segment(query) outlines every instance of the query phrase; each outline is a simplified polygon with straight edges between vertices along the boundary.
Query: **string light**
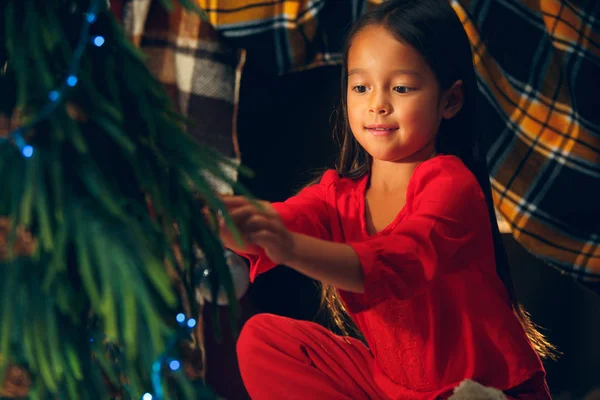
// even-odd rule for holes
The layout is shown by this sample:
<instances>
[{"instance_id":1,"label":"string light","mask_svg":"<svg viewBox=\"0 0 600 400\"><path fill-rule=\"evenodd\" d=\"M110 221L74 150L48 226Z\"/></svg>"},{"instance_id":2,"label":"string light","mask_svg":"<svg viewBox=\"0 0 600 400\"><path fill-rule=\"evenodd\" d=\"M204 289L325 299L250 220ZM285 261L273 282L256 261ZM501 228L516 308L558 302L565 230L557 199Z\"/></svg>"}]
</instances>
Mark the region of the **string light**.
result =
<instances>
[{"instance_id":1,"label":"string light","mask_svg":"<svg viewBox=\"0 0 600 400\"><path fill-rule=\"evenodd\" d=\"M66 82L68 86L73 87L77 84L78 80L77 76L71 75L67 78Z\"/></svg>"},{"instance_id":2,"label":"string light","mask_svg":"<svg viewBox=\"0 0 600 400\"><path fill-rule=\"evenodd\" d=\"M94 45L98 47L100 47L104 44L105 40L104 37L100 36L96 36L93 40Z\"/></svg>"},{"instance_id":3,"label":"string light","mask_svg":"<svg viewBox=\"0 0 600 400\"><path fill-rule=\"evenodd\" d=\"M33 154L33 148L31 145L27 145L23 147L22 151L22 155L26 158L31 158Z\"/></svg>"},{"instance_id":4,"label":"string light","mask_svg":"<svg viewBox=\"0 0 600 400\"><path fill-rule=\"evenodd\" d=\"M52 90L49 94L48 96L50 100L51 101L53 102L58 100L60 97L60 93L58 91L54 90Z\"/></svg>"},{"instance_id":5,"label":"string light","mask_svg":"<svg viewBox=\"0 0 600 400\"><path fill-rule=\"evenodd\" d=\"M184 313L180 313L176 315L179 328L170 339L166 347L166 349L154 362L152 366L152 374L151 379L153 387L153 393L146 393L142 396L142 400L164 400L164 392L161 380L161 373L163 366L168 363L168 366L171 371L178 371L181 367L181 361L169 357L169 354L183 336L189 335L191 328L195 327L197 323L193 317L186 320Z\"/></svg>"},{"instance_id":6,"label":"string light","mask_svg":"<svg viewBox=\"0 0 600 400\"><path fill-rule=\"evenodd\" d=\"M12 137L14 142L16 146L20 151L24 157L29 158L33 155L33 147L27 144L23 137L22 132L23 134L23 128L18 128L12 132Z\"/></svg>"},{"instance_id":7,"label":"string light","mask_svg":"<svg viewBox=\"0 0 600 400\"><path fill-rule=\"evenodd\" d=\"M24 158L28 158L32 157L34 153L34 147L26 143L23 135L33 127L50 116L57 108L64 93L68 87L74 87L78 81L77 72L79 68L81 57L86 46L89 42L89 28L97 19L97 11L101 4L105 3L105 0L92 0L86 13L84 13L85 19L82 25L79 41L74 51L66 79L57 89L51 90L48 94L49 101L30 122L10 132L7 137L0 138L0 141L5 142L12 141L20 151ZM93 40L94 45L98 47L102 46L105 42L104 36L95 36Z\"/></svg>"},{"instance_id":8,"label":"string light","mask_svg":"<svg viewBox=\"0 0 600 400\"><path fill-rule=\"evenodd\" d=\"M172 360L169 364L169 368L173 371L177 371L180 367L180 362L176 360Z\"/></svg>"},{"instance_id":9,"label":"string light","mask_svg":"<svg viewBox=\"0 0 600 400\"><path fill-rule=\"evenodd\" d=\"M88 12L86 15L86 21L90 24L94 23L96 21L97 17L98 16L94 13L96 12Z\"/></svg>"}]
</instances>

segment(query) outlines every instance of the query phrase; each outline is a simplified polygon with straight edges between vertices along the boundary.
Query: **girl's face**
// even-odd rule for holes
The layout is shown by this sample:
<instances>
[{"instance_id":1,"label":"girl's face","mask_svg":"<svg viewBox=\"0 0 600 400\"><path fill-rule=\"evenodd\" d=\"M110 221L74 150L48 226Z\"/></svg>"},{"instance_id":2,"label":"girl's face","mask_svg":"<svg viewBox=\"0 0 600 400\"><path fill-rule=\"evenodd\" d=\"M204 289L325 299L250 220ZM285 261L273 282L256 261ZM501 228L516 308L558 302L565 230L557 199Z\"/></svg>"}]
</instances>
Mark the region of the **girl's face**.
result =
<instances>
[{"instance_id":1,"label":"girl's face","mask_svg":"<svg viewBox=\"0 0 600 400\"><path fill-rule=\"evenodd\" d=\"M392 162L411 161L420 161L428 157L435 150L435 138L442 118L448 118L448 95L442 93L433 72L420 54L410 46L398 41L386 28L378 25L364 27L353 39L348 55L348 69L347 110L350 127L354 136L361 145L375 160ZM456 84L449 91L456 90Z\"/></svg>"}]
</instances>

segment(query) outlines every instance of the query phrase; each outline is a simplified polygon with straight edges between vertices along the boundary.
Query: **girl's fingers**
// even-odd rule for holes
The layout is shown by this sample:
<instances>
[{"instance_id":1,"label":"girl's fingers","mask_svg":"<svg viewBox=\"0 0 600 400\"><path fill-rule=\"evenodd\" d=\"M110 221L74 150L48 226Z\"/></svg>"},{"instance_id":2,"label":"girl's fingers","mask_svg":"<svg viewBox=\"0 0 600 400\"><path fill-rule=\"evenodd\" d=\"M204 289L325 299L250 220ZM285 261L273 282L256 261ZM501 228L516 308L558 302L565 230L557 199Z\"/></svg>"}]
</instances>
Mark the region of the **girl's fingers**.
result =
<instances>
[{"instance_id":1,"label":"girl's fingers","mask_svg":"<svg viewBox=\"0 0 600 400\"><path fill-rule=\"evenodd\" d=\"M243 205L250 204L246 197L242 196L223 196L222 195L221 200L228 208L233 207L238 207Z\"/></svg>"},{"instance_id":2,"label":"girl's fingers","mask_svg":"<svg viewBox=\"0 0 600 400\"><path fill-rule=\"evenodd\" d=\"M276 233L280 231L280 225L277 220L272 219L260 214L256 214L247 219L241 229L244 235L250 235L256 232L261 231L267 231L271 232Z\"/></svg>"},{"instance_id":3,"label":"girl's fingers","mask_svg":"<svg viewBox=\"0 0 600 400\"><path fill-rule=\"evenodd\" d=\"M257 200L254 202L250 202L246 197L242 196L225 196L221 198L221 199L229 211L230 213L239 208L247 206L255 207L259 212L266 212L271 213L275 212L270 203L271 202ZM258 207L256 207L256 203L258 203Z\"/></svg>"},{"instance_id":4,"label":"girl's fingers","mask_svg":"<svg viewBox=\"0 0 600 400\"><path fill-rule=\"evenodd\" d=\"M259 246L263 248L269 247L271 245L276 241L277 235L271 231L267 230L260 230L248 235L247 239L249 243Z\"/></svg>"},{"instance_id":5,"label":"girl's fingers","mask_svg":"<svg viewBox=\"0 0 600 400\"><path fill-rule=\"evenodd\" d=\"M260 201L258 207L242 196L227 196L222 199L228 210L228 214L231 219L244 238L245 242L251 242L250 236L260 241L254 244L261 247L269 245L264 237L269 237L271 242L276 241L283 227L278 214L269 202ZM218 222L222 237L229 242L231 235L225 224L223 216L218 216ZM263 232L256 237L257 232Z\"/></svg>"},{"instance_id":6,"label":"girl's fingers","mask_svg":"<svg viewBox=\"0 0 600 400\"><path fill-rule=\"evenodd\" d=\"M264 207L261 209L251 204L247 204L239 207L233 210L230 210L229 215L234 221L238 225L242 223L246 220L253 215L263 215L269 218L278 217L278 215L270 205L270 204L265 202Z\"/></svg>"},{"instance_id":7,"label":"girl's fingers","mask_svg":"<svg viewBox=\"0 0 600 400\"><path fill-rule=\"evenodd\" d=\"M244 205L229 212L229 215L236 224L238 226L242 225L247 219L256 214L259 214L259 211L253 205L249 204L248 205Z\"/></svg>"}]
</instances>

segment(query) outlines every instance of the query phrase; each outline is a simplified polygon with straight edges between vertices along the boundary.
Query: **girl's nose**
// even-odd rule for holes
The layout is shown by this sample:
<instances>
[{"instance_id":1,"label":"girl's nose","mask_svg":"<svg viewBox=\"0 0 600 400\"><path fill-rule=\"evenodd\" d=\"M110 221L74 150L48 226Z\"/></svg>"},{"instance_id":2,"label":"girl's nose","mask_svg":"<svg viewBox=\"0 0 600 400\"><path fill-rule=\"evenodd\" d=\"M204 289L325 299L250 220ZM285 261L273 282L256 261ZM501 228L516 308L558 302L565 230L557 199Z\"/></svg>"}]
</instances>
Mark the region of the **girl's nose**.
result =
<instances>
[{"instance_id":1,"label":"girl's nose","mask_svg":"<svg viewBox=\"0 0 600 400\"><path fill-rule=\"evenodd\" d=\"M382 96L374 96L372 103L371 101L370 109L370 113L381 115L386 115L390 113L392 108L388 101Z\"/></svg>"},{"instance_id":2,"label":"girl's nose","mask_svg":"<svg viewBox=\"0 0 600 400\"><path fill-rule=\"evenodd\" d=\"M373 108L373 112L377 114L384 115L385 115L389 114L390 110L386 105L380 105L382 106L375 107Z\"/></svg>"}]
</instances>

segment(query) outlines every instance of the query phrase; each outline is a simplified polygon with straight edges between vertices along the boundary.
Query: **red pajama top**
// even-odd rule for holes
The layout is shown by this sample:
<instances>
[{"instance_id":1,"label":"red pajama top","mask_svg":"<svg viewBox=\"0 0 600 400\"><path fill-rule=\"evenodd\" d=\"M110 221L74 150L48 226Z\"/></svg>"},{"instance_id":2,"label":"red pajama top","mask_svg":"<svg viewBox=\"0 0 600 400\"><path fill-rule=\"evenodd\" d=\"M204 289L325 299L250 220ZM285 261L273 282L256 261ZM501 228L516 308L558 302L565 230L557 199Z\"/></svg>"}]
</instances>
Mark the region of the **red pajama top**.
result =
<instances>
[{"instance_id":1,"label":"red pajama top","mask_svg":"<svg viewBox=\"0 0 600 400\"><path fill-rule=\"evenodd\" d=\"M369 176L354 180L342 178L333 170L326 171L319 183L311 186L284 202L272 204L290 230L339 243L349 244L358 255L364 272L364 294L339 291L351 316L363 334L375 359L374 378L383 391L392 399L431 399L454 388L464 379L472 379L484 385L504 390L515 387L543 369L541 362L528 340L511 307L507 293L496 272L490 222L483 194L474 176L459 159L453 156L438 156L418 165L408 186L405 206L389 226L372 236L367 234L365 219L365 195ZM273 263L265 255L251 258L251 279L273 267Z\"/></svg>"}]
</instances>

